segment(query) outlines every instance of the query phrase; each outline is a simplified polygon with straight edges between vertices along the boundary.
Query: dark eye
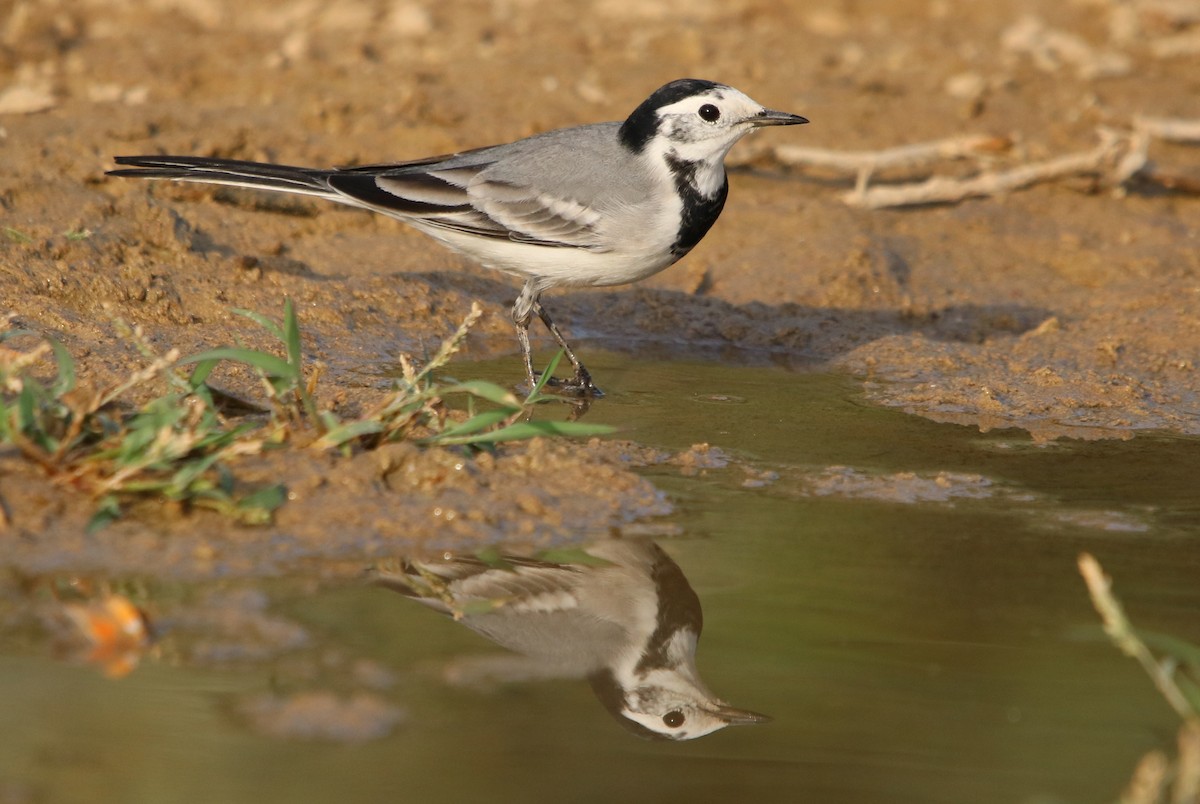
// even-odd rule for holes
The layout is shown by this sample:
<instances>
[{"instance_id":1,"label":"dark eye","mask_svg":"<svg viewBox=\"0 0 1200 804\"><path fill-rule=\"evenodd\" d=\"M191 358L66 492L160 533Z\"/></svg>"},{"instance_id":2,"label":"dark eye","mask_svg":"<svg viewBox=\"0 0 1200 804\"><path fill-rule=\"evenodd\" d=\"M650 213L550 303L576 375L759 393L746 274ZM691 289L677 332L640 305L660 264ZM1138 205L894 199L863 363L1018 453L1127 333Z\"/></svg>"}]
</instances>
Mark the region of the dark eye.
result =
<instances>
[{"instance_id":1,"label":"dark eye","mask_svg":"<svg viewBox=\"0 0 1200 804\"><path fill-rule=\"evenodd\" d=\"M665 725L671 728L677 728L685 723L685 715L681 712L676 710L667 713L662 718ZM701 112L702 116L704 111L702 108Z\"/></svg>"},{"instance_id":2,"label":"dark eye","mask_svg":"<svg viewBox=\"0 0 1200 804\"><path fill-rule=\"evenodd\" d=\"M721 112L714 104L703 104L698 111L699 116L704 120L711 123L717 121L720 117Z\"/></svg>"}]
</instances>

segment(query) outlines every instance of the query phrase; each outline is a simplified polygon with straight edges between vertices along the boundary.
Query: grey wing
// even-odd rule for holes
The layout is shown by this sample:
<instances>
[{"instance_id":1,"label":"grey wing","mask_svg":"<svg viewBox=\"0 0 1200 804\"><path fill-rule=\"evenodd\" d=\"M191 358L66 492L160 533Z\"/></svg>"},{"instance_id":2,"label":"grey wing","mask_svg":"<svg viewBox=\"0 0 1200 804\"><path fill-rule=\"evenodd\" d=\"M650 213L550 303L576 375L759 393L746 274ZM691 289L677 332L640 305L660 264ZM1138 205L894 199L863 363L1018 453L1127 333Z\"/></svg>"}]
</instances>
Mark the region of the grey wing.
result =
<instances>
[{"instance_id":1,"label":"grey wing","mask_svg":"<svg viewBox=\"0 0 1200 804\"><path fill-rule=\"evenodd\" d=\"M398 570L378 566L373 574L376 581L445 614L452 615L468 627L502 646L550 664L557 674L583 676L604 665L627 641L628 624L604 611L581 606L579 587L597 569L504 555L504 566L496 567L468 557L443 562L405 562Z\"/></svg>"},{"instance_id":2,"label":"grey wing","mask_svg":"<svg viewBox=\"0 0 1200 804\"><path fill-rule=\"evenodd\" d=\"M482 161L448 165L430 159L429 163L390 167L357 168L329 173L325 178L330 187L361 205L432 227L540 245L605 250L596 229L601 217L598 211L569 198L560 197L514 181L487 178L486 173L492 162Z\"/></svg>"},{"instance_id":3,"label":"grey wing","mask_svg":"<svg viewBox=\"0 0 1200 804\"><path fill-rule=\"evenodd\" d=\"M403 562L397 567L385 563L372 568L372 580L446 613L479 608L479 604L486 603L519 611L553 611L571 609L579 605L575 593L583 569L573 566L509 556L504 556L504 566L496 567L473 558L457 558L444 562Z\"/></svg>"},{"instance_id":4,"label":"grey wing","mask_svg":"<svg viewBox=\"0 0 1200 804\"><path fill-rule=\"evenodd\" d=\"M572 566L521 558L506 557L507 567L458 572L449 586L456 600L471 601L487 601L517 612L558 612L572 610L578 606L576 589L586 569Z\"/></svg>"},{"instance_id":5,"label":"grey wing","mask_svg":"<svg viewBox=\"0 0 1200 804\"><path fill-rule=\"evenodd\" d=\"M616 141L615 124L601 124L545 133L513 143L408 162L326 170L227 159L184 156L122 156L115 159L124 168L108 172L112 175L215 183L315 196L391 215L424 228L452 230L473 235L541 245L581 248L596 251L609 250L600 236L601 205L620 206L628 203L627 175L609 170ZM602 158L581 158L589 153Z\"/></svg>"}]
</instances>

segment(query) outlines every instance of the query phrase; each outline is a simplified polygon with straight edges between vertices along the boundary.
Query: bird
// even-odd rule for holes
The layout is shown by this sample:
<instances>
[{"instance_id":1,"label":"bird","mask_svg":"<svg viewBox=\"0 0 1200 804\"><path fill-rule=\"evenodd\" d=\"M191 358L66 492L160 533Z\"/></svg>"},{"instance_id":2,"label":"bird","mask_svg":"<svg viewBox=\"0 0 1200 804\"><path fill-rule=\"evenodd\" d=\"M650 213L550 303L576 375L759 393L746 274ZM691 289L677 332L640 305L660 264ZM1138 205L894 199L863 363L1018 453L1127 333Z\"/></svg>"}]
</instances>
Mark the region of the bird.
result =
<instances>
[{"instance_id":1,"label":"bird","mask_svg":"<svg viewBox=\"0 0 1200 804\"><path fill-rule=\"evenodd\" d=\"M653 541L646 539L609 539L576 549L564 559L498 552L486 558L449 553L435 561L403 560L379 563L369 571L369 579L456 619L475 632L527 658L529 665L524 677L586 678L603 707L622 725L641 738L677 741L694 739L726 727L770 722L769 716L731 706L708 691L697 671L695 654L702 627L701 603L678 565Z\"/></svg>"},{"instance_id":2,"label":"bird","mask_svg":"<svg viewBox=\"0 0 1200 804\"><path fill-rule=\"evenodd\" d=\"M528 384L537 387L528 331L534 314L539 317L575 370L572 378L559 384L561 394L595 398L603 395L541 303L542 292L558 287L615 286L640 281L672 265L695 247L719 217L729 192L724 160L733 145L756 128L808 123L804 116L768 109L732 86L686 77L660 86L623 121L591 124L553 130L503 144L410 161L326 169L197 156L117 156L111 176L211 183L314 196L383 214L399 220L471 259L525 281L512 309Z\"/></svg>"}]
</instances>

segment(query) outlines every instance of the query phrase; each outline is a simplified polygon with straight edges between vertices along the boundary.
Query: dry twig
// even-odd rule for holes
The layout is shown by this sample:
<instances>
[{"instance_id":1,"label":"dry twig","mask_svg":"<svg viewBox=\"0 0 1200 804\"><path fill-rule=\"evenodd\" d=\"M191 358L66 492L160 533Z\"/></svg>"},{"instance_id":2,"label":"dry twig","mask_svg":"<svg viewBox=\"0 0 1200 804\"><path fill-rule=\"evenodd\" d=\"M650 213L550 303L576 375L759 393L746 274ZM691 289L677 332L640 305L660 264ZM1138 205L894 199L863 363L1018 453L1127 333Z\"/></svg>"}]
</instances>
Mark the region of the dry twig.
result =
<instances>
[{"instance_id":1,"label":"dry twig","mask_svg":"<svg viewBox=\"0 0 1200 804\"><path fill-rule=\"evenodd\" d=\"M1086 583L1095 608L1101 617L1105 631L1113 642L1123 653L1137 659L1168 703L1185 722L1195 722L1198 716L1174 678L1174 662L1160 662L1149 648L1136 633L1111 589L1111 579L1105 575L1098 561L1091 554L1084 553L1079 556L1078 562L1079 570Z\"/></svg>"},{"instance_id":2,"label":"dry twig","mask_svg":"<svg viewBox=\"0 0 1200 804\"><path fill-rule=\"evenodd\" d=\"M901 146L875 151L833 151L825 149L781 145L774 150L775 158L785 165L824 168L856 175L855 193L863 192L873 174L880 170L919 167L945 160L958 159L1002 152L1011 146L1011 141L1006 138L984 135L965 135L935 141Z\"/></svg>"},{"instance_id":3,"label":"dry twig","mask_svg":"<svg viewBox=\"0 0 1200 804\"><path fill-rule=\"evenodd\" d=\"M1056 72L1064 66L1071 65L1081 79L1109 78L1127 75L1132 69L1131 59L1123 53L1097 49L1076 34L1051 28L1036 16L1026 16L1008 28L1001 38L1001 44L1006 50L1029 55L1038 68L1047 72Z\"/></svg>"},{"instance_id":4,"label":"dry twig","mask_svg":"<svg viewBox=\"0 0 1200 804\"><path fill-rule=\"evenodd\" d=\"M1165 118L1144 116L1136 116L1133 121L1134 128L1145 132L1151 137L1171 142L1188 143L1200 143L1200 119Z\"/></svg>"},{"instance_id":5,"label":"dry twig","mask_svg":"<svg viewBox=\"0 0 1200 804\"><path fill-rule=\"evenodd\" d=\"M872 187L867 186L878 170L916 168L951 159L974 159L982 163L1012 145L1010 139L986 135L967 135L873 151L835 151L826 149L779 146L769 152L782 165L833 171L855 177L855 188L842 198L848 205L869 209L939 203L953 203L972 197L999 195L1042 182L1078 176L1093 177L1108 187L1120 187L1136 175L1179 192L1200 193L1200 179L1160 168L1149 161L1149 147L1153 140L1200 144L1200 120L1136 116L1128 130L1099 129L1100 143L1093 149L1002 170L986 170L965 178L934 176L923 181Z\"/></svg>"},{"instance_id":6,"label":"dry twig","mask_svg":"<svg viewBox=\"0 0 1200 804\"><path fill-rule=\"evenodd\" d=\"M1005 171L987 171L968 178L934 177L920 183L857 189L843 197L848 204L867 209L938 203L952 203L973 197L998 195L1038 183L1071 176L1087 175L1096 176L1112 186L1119 186L1146 165L1149 136L1136 132L1123 134L1102 130L1100 144L1091 150L1020 166Z\"/></svg>"}]
</instances>

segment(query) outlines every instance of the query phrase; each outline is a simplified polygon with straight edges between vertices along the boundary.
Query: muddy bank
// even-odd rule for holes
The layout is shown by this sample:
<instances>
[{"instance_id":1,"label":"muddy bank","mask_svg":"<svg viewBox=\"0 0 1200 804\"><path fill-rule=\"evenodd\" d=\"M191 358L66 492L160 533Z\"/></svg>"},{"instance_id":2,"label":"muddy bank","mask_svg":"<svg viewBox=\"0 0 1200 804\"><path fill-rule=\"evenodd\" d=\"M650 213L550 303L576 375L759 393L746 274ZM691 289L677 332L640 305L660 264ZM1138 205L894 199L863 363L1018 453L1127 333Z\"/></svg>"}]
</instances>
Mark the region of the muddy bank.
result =
<instances>
[{"instance_id":1,"label":"muddy bank","mask_svg":"<svg viewBox=\"0 0 1200 804\"><path fill-rule=\"evenodd\" d=\"M547 546L610 533L672 509L665 497L632 469L652 461L695 465L691 451L677 457L615 444L593 449L539 439L492 453L472 455L447 449L424 450L409 444L390 445L349 458L288 448L245 459L236 465L237 483L247 489L282 482L289 498L268 526L237 526L218 514L149 501L128 507L124 519L89 533L87 525L96 508L93 500L34 470L18 456L0 457L0 503L4 508L10 545L5 562L20 575L33 577L71 571L114 576L145 575L182 579L222 578L309 572L356 577L367 560L398 554L421 554L501 543Z\"/></svg>"}]
</instances>

